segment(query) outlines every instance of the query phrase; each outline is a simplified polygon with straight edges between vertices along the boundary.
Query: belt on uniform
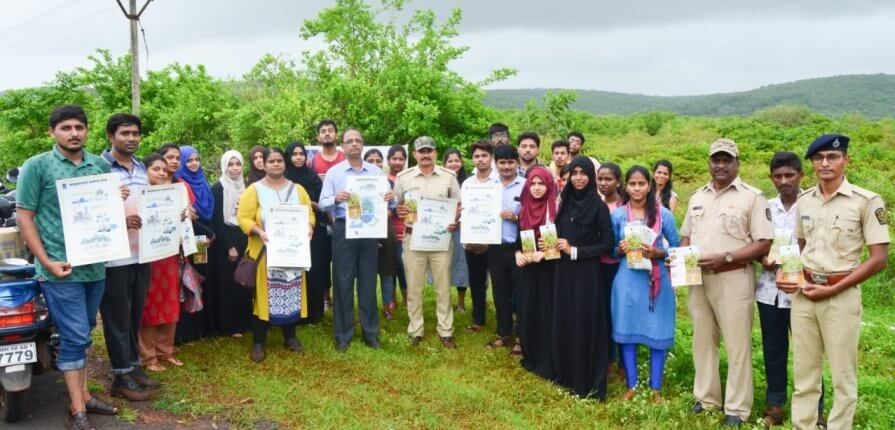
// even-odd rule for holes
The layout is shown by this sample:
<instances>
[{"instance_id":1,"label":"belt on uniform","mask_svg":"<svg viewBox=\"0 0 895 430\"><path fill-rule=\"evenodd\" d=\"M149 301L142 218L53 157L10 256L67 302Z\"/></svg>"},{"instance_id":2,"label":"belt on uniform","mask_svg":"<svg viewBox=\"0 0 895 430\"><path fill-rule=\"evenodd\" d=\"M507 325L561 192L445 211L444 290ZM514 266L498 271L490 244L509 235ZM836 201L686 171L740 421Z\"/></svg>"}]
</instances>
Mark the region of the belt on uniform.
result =
<instances>
[{"instance_id":1,"label":"belt on uniform","mask_svg":"<svg viewBox=\"0 0 895 430\"><path fill-rule=\"evenodd\" d=\"M842 280L852 272L833 274L827 275L815 274L810 271L806 269L807 270L803 270L806 281L813 284L821 285L830 286L834 285Z\"/></svg>"},{"instance_id":2,"label":"belt on uniform","mask_svg":"<svg viewBox=\"0 0 895 430\"><path fill-rule=\"evenodd\" d=\"M711 272L716 274L745 268L748 266L742 263L724 263L719 266L718 270Z\"/></svg>"}]
</instances>

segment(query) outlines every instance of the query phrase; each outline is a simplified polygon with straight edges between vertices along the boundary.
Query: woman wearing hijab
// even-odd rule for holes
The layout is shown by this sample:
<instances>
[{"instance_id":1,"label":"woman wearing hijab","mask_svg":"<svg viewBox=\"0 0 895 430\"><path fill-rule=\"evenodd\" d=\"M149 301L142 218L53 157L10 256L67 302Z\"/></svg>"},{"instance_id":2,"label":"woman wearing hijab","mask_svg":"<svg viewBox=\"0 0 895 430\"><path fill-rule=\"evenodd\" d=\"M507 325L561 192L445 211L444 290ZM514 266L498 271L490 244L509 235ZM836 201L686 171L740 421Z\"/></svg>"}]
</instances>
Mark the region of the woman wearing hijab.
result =
<instances>
[{"instance_id":1,"label":"woman wearing hijab","mask_svg":"<svg viewBox=\"0 0 895 430\"><path fill-rule=\"evenodd\" d=\"M639 343L650 348L650 384L654 401L661 401L660 392L667 352L674 344L675 322L675 296L664 262L666 255L666 240L672 248L680 245L674 215L656 199L655 190L651 183L649 171L644 166L634 166L626 172L624 205L614 210L611 215L615 237L619 242L618 255L622 258L611 291L612 336L619 345L626 374L627 390L623 398L628 401L634 397L637 380L636 350ZM655 243L643 243L638 251L652 263L650 271L628 269L626 253L632 250L624 239L624 231L627 224L641 224L656 233Z\"/></svg>"},{"instance_id":2,"label":"woman wearing hijab","mask_svg":"<svg viewBox=\"0 0 895 430\"><path fill-rule=\"evenodd\" d=\"M593 164L587 157L577 156L570 165L570 179L562 191L561 202L556 221L557 237L557 248L562 256L556 263L554 278L553 339L554 382L571 390L578 397L604 399L606 395L606 378L608 363L608 319L605 313L605 294L601 279L601 264L599 258L610 253L614 246L614 237L607 206L598 198L596 190L596 177Z\"/></svg>"},{"instance_id":3,"label":"woman wearing hijab","mask_svg":"<svg viewBox=\"0 0 895 430\"><path fill-rule=\"evenodd\" d=\"M193 222L193 228L196 235L205 235L208 241L214 241L213 221L214 199L206 179L197 150L191 146L180 146L180 165L175 174L176 178L185 184L195 197L193 204L196 218ZM208 281L208 275L215 271L206 264L195 264L195 257L193 266L206 280L202 284L202 301L204 305L202 310L192 313L183 312L178 323L175 342L179 344L194 341L213 334L212 325L214 318L216 300L213 290L208 287L213 284Z\"/></svg>"},{"instance_id":4,"label":"woman wearing hijab","mask_svg":"<svg viewBox=\"0 0 895 430\"><path fill-rule=\"evenodd\" d=\"M247 236L239 229L236 217L237 204L245 188L243 176L243 157L238 151L230 150L225 152L220 161L221 174L219 180L211 188L214 200L213 223L215 235L214 245L209 249L211 265L215 269L211 274L213 288L217 290L214 295L217 300L214 306L214 333L227 336L241 337L242 333L250 329L252 296L251 291L241 287L233 279L233 274L247 242Z\"/></svg>"},{"instance_id":5,"label":"woman wearing hijab","mask_svg":"<svg viewBox=\"0 0 895 430\"><path fill-rule=\"evenodd\" d=\"M331 259L332 243L327 233L326 222L317 222L311 241L311 257L313 264L307 275L307 285L308 293L307 298L308 308L307 317L303 321L312 323L320 320L324 313L324 294L331 281L331 274L329 260ZM286 148L286 164L285 177L289 180L302 186L309 196L317 220L325 219L329 216L318 209L318 203L322 186L322 182L317 174L308 167L308 155L304 144L294 140Z\"/></svg>"},{"instance_id":6,"label":"woman wearing hijab","mask_svg":"<svg viewBox=\"0 0 895 430\"><path fill-rule=\"evenodd\" d=\"M547 379L553 379L552 345L553 299L555 262L544 260L543 248L531 254L524 253L521 249L516 251L516 263L521 269L521 285L519 295L517 330L522 348L523 358L521 362L524 368ZM551 173L545 166L537 165L529 170L525 184L520 196L521 208L519 216L519 231L533 230L536 240L540 237L540 226L554 223L556 215L556 205L557 189Z\"/></svg>"},{"instance_id":7,"label":"woman wearing hijab","mask_svg":"<svg viewBox=\"0 0 895 430\"><path fill-rule=\"evenodd\" d=\"M257 145L250 149L248 156L249 164L249 172L246 179L245 184L246 187L261 179L265 176L263 156L266 147Z\"/></svg>"}]
</instances>

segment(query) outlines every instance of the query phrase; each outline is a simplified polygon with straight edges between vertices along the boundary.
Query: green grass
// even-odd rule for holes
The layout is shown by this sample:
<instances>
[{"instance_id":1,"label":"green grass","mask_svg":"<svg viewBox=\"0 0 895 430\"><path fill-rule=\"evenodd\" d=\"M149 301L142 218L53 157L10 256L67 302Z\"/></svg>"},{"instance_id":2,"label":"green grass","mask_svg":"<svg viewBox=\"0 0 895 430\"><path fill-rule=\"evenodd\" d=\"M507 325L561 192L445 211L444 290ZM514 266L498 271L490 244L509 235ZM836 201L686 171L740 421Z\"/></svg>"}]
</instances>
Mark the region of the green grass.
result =
<instances>
[{"instance_id":1,"label":"green grass","mask_svg":"<svg viewBox=\"0 0 895 430\"><path fill-rule=\"evenodd\" d=\"M280 333L274 329L268 341L268 359L260 365L249 361L250 337L211 339L183 346L178 356L188 364L157 375L166 384L154 406L177 414L214 416L248 428L271 421L287 427L356 428L470 428L485 424L497 428L703 428L715 428L722 418L721 414L690 416L693 369L690 349L691 325L686 310L686 291L679 291L677 341L668 360L663 393L668 401L659 405L650 404L644 384L634 402L622 403L623 381L611 379L608 402L578 400L558 387L523 370L505 350L489 350L484 346L494 331L493 312L489 312L489 331L475 334L457 333L458 350L444 350L434 334L434 304L430 293L426 295L427 338L419 348L410 347L405 334L406 316L390 322L382 321L382 350L371 350L361 343L359 331L347 354L335 352L330 317L313 326L300 326L299 336L308 351L300 356L284 350ZM895 364L895 312L867 309L859 355L860 401L855 423L857 428L891 428L895 423L895 382L890 373ZM764 409L764 382L760 335L757 322L753 331L753 363L755 370L755 398L753 422ZM640 369L641 383L645 384L648 370L643 350ZM462 327L470 323L470 314L458 315L454 327ZM722 352L722 376L726 366ZM833 397L828 395L827 410Z\"/></svg>"},{"instance_id":2,"label":"green grass","mask_svg":"<svg viewBox=\"0 0 895 430\"><path fill-rule=\"evenodd\" d=\"M361 343L359 332L346 355L335 352L330 317L313 326L301 326L298 333L308 352L302 355L288 354L282 347L282 336L274 329L268 343L268 359L260 366L249 361L250 339L212 339L183 346L178 356L188 364L183 368L171 368L158 376L166 385L154 406L185 416L213 416L247 428L277 423L284 427L355 428L638 428L717 428L721 414L691 416L693 368L691 350L692 327L686 308L686 290L679 291L676 344L668 358L663 394L668 401L658 406L648 402L645 384L633 402L621 402L625 383L614 378L609 385L609 400L603 403L576 399L561 389L523 370L505 350L494 351L484 348L495 331L493 310L489 309L487 332L475 334L456 333L457 350L444 350L434 334L434 306L431 290L426 292L426 339L419 348L410 348L406 336L406 316L390 322L381 319L383 350L371 350ZM801 152L826 124L817 124L810 130L784 128L755 137L750 135L755 125L744 119L677 118L664 125L656 136L634 131L615 135L589 135L586 152L603 160L618 160L624 169L634 164L649 165L658 158L670 158L675 164L676 190L683 200L675 215L681 223L689 194L709 180L706 158L709 143L719 135L737 138L742 154L741 177L772 195L766 164L775 150L786 149ZM863 285L864 321L859 348L859 403L854 427L865 429L895 429L895 301L890 287L895 283L895 250L890 250L888 269ZM895 201L894 172L890 167L895 159L895 126L890 120L870 125L850 125L844 130L879 129L878 139L861 139L852 152L853 162L847 171L851 181L881 194L890 205ZM754 400L752 420L753 424L765 409L763 357L756 312L753 333ZM455 328L470 324L470 314L456 315ZM832 404L832 383L827 369L827 410ZM640 372L642 384L646 383L648 369L642 362ZM549 145L542 145L542 160L549 160ZM814 182L810 168L803 186L808 187ZM722 349L721 377L726 373L726 360ZM613 124L610 117L593 124Z\"/></svg>"}]
</instances>

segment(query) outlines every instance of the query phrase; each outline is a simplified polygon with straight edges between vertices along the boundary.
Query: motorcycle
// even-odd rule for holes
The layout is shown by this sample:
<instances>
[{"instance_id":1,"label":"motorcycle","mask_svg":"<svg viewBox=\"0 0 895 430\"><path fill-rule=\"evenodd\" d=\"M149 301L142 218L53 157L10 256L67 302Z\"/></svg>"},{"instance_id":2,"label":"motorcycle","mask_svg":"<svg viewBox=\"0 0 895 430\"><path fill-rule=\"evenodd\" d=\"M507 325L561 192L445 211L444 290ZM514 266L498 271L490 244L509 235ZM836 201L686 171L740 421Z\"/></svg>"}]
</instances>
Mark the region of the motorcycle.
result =
<instances>
[{"instance_id":1,"label":"motorcycle","mask_svg":"<svg viewBox=\"0 0 895 430\"><path fill-rule=\"evenodd\" d=\"M0 402L4 410L4 421L9 422L17 422L24 416L25 404L25 394L30 386L32 374L38 375L53 368L58 347L58 336L54 331L47 307L36 280L30 279L34 273L33 266L20 259L5 259L0 267L0 292Z\"/></svg>"},{"instance_id":2,"label":"motorcycle","mask_svg":"<svg viewBox=\"0 0 895 430\"><path fill-rule=\"evenodd\" d=\"M58 351L59 337L54 331L46 303L37 281L33 279L34 269L27 259L17 258L0 259L0 405L4 413L3 419L7 422L17 422L25 415L25 395L31 384L31 377L53 369ZM11 227L16 225L14 209L14 191L9 191L4 184L0 184L0 193L6 192L0 199L0 226ZM17 169L13 169L7 177L8 181L14 183L17 175Z\"/></svg>"}]
</instances>

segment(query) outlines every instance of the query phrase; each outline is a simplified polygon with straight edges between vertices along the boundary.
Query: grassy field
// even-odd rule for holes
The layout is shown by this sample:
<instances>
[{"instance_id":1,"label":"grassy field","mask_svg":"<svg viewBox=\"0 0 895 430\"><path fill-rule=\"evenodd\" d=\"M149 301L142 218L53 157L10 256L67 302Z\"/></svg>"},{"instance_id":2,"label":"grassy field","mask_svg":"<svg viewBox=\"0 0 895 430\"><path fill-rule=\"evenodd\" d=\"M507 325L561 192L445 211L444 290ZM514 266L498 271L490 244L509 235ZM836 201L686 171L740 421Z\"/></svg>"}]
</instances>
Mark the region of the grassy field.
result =
<instances>
[{"instance_id":1,"label":"grassy field","mask_svg":"<svg viewBox=\"0 0 895 430\"><path fill-rule=\"evenodd\" d=\"M427 338L419 348L411 348L405 335L406 317L382 324L383 351L365 348L358 335L346 355L335 352L329 315L319 324L301 327L298 333L308 352L296 356L283 350L281 336L275 330L268 342L268 359L260 366L249 361L250 338L208 340L183 346L178 356L188 365L157 375L166 385L154 407L186 416L212 416L248 428L274 423L284 427L313 428L716 428L723 417L719 414L691 416L693 369L691 351L692 328L686 308L686 289L678 291L677 341L667 362L663 404L650 404L645 384L633 402L621 402L624 381L612 379L607 402L580 401L548 382L525 372L505 350L494 351L484 348L494 332L493 310L489 310L488 332L476 334L457 333L458 350L444 350L434 334L434 303L429 289L426 298ZM709 179L705 161L709 143L720 134L738 139L742 153L741 177L771 194L766 164L774 150L786 149L802 153L815 132L804 128L780 128L779 132L762 131L770 137L754 137L757 123L738 119L677 118L664 125L656 136L631 131L620 135L589 133L587 152L604 160L614 160L626 168L633 164L650 164L658 158L670 158L675 164L676 189L684 200L676 215L679 221L684 217L686 198ZM895 300L890 289L895 282L895 251L890 251L888 269L863 286L864 322L859 350L859 404L855 422L857 429L895 429ZM894 202L895 122L889 120L876 123L857 123L842 127L875 136L872 144L857 140L852 151L853 163L847 172L853 182L881 193L890 205ZM754 400L752 422L754 426L764 410L764 376L760 334L757 321L753 325ZM455 327L466 327L472 318L468 313L456 316ZM827 372L827 411L832 401L830 377ZM640 366L641 382L646 383L647 367ZM548 159L548 145L542 145L542 159ZM603 118L600 127L612 127L611 120ZM809 169L804 187L814 183ZM722 351L722 377L726 367ZM821 130L828 123L811 126Z\"/></svg>"},{"instance_id":2,"label":"grassy field","mask_svg":"<svg viewBox=\"0 0 895 430\"><path fill-rule=\"evenodd\" d=\"M274 331L268 342L268 359L258 366L247 359L251 340L226 338L207 340L182 347L179 356L188 365L157 374L166 386L154 406L177 414L213 416L249 428L273 421L285 427L356 428L469 428L485 425L496 428L625 428L714 428L723 417L719 414L694 417L690 413L693 370L690 343L692 329L686 310L686 290L679 291L677 341L669 357L663 391L668 401L657 405L648 401L646 385L634 401L627 403L620 400L625 384L619 379L611 379L608 402L578 400L557 387L523 370L505 350L488 350L485 346L490 334L457 334L458 350L445 350L434 335L434 305L430 294L427 301L427 338L419 348L410 347L405 335L406 317L383 323L383 350L371 350L356 338L347 354L336 353L331 336L331 320L300 328L299 334L308 352L298 356L282 349L282 337ZM860 401L855 425L861 428L885 429L895 427L895 381L890 374L895 362L895 312L867 309L860 351ZM764 382L760 334L755 323L753 333L753 363L755 370L754 418L764 409ZM455 326L462 327L471 322L469 313L457 317ZM644 384L648 369L642 364L639 372ZM493 333L493 313L489 313L489 333Z\"/></svg>"}]
</instances>

